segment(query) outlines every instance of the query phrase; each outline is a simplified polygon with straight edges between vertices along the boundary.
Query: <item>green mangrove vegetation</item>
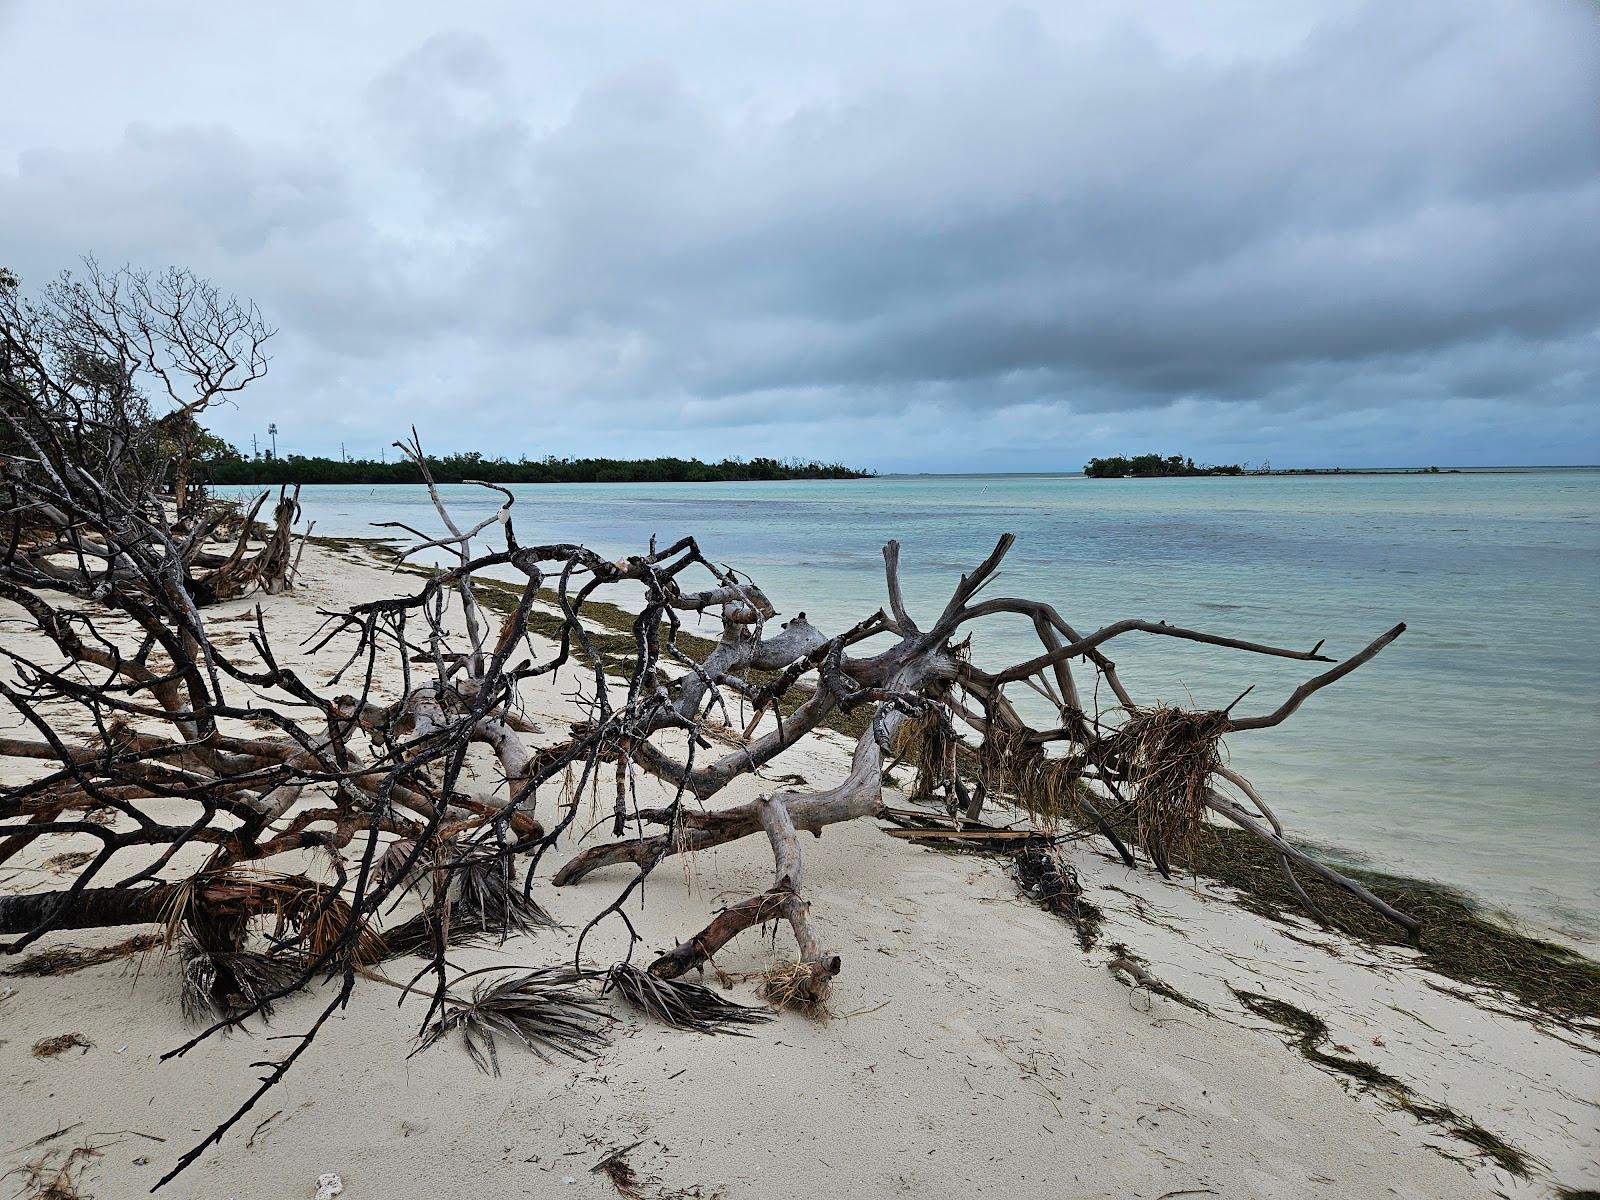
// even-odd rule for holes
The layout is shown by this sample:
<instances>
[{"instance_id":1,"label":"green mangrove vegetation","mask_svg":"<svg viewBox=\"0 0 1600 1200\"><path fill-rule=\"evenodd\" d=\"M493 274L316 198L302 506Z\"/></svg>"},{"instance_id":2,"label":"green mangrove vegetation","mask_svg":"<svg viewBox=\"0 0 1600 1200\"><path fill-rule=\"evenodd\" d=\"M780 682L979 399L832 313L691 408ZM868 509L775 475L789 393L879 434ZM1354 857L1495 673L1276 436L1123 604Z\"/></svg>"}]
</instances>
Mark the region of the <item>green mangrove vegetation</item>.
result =
<instances>
[{"instance_id":1,"label":"green mangrove vegetation","mask_svg":"<svg viewBox=\"0 0 1600 1200\"><path fill-rule=\"evenodd\" d=\"M1180 455L1163 456L1154 452L1130 457L1118 456L1103 458L1091 458L1084 468L1085 476L1091 478L1161 478L1224 475L1236 476L1245 474L1242 465L1197 465L1192 458Z\"/></svg>"},{"instance_id":2,"label":"green mangrove vegetation","mask_svg":"<svg viewBox=\"0 0 1600 1200\"><path fill-rule=\"evenodd\" d=\"M858 479L873 473L838 464L763 457L706 462L693 458L662 457L647 459L577 458L505 459L469 452L427 458L429 469L438 484L475 480L504 484L658 482L724 482ZM396 455L396 461L351 460L296 455L251 457L220 439L211 438L201 462L210 483L221 485L329 484L414 484L422 481L417 467Z\"/></svg>"}]
</instances>

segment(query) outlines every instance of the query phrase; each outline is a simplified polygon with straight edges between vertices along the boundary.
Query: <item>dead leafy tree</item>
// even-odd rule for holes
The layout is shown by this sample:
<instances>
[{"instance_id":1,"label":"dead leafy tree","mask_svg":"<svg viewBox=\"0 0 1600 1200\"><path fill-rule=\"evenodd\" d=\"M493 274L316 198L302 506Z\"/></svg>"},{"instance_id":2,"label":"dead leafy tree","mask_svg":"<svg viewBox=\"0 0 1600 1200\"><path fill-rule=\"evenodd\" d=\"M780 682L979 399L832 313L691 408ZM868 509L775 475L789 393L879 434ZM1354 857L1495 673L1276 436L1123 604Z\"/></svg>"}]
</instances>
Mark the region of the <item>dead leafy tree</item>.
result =
<instances>
[{"instance_id":1,"label":"dead leafy tree","mask_svg":"<svg viewBox=\"0 0 1600 1200\"><path fill-rule=\"evenodd\" d=\"M1289 865L1316 871L1414 929L1415 923L1293 846L1247 784L1219 764L1218 738L1282 723L1310 695L1372 659L1403 627L1304 683L1274 711L1251 717L1139 707L1103 650L1116 637L1181 638L1232 651L1327 663L1320 655L1134 619L1081 635L1043 601L981 597L1013 542L1009 534L959 582L932 621L914 620L902 592L897 544L884 547L886 607L831 635L799 615L783 622L755 581L708 558L691 536L615 560L578 545L523 543L505 489L493 514L463 526L428 482L442 534L415 530L408 553L444 559L413 593L370 600L332 615L310 649L343 654L334 682L319 689L277 657L261 607L247 649L233 651L213 637L180 568L183 556L141 500L89 480L69 441L44 439L23 421L30 460L6 478L22 505L96 523L100 589L40 571L14 552L0 575L0 596L20 606L54 654L4 653L16 677L0 685L21 732L0 741L0 754L32 761L31 780L0 795L0 857L70 836L98 846L59 889L0 897L0 951L13 953L60 929L157 923L182 947L193 1010L211 1022L174 1055L325 977L340 986L237 1111L175 1165L173 1175L223 1136L311 1045L325 1022L381 959L421 957L405 988L429 1000L419 1031L426 1044L458 1030L486 1063L498 1065L493 1039L582 1054L596 1034L585 982L688 1029L737 1029L755 1018L706 989L679 982L745 930L779 921L793 931L795 959L769 978L769 993L799 1005L820 1003L843 964L812 920L799 834L882 812L884 770L899 755L921 764L924 788L969 820L993 797L1106 835L1131 864L1140 848L1160 867L1203 820L1218 816L1269 842ZM569 887L600 868L625 864L633 874L573 937L570 972L483 981L466 995L446 953L452 944L550 925L532 890L543 859L577 823L581 798L606 790L613 841L579 851L550 880ZM713 915L705 927L639 969L628 901L667 857L756 835L767 839L775 861L772 886ZM779 787L732 805L723 796L735 779L757 776L841 712L865 717L845 779L830 788ZM989 618L1020 615L1038 630L1040 654L1001 671L979 669L967 653L973 628ZM561 672L579 691L577 720L545 736L522 714L522 687ZM624 587L641 598L626 654L599 645L585 608ZM585 936L611 918L629 935L626 960L601 973L583 961ZM1028 684L1050 699L1059 724L1032 729L1006 694ZM491 617L474 582L490 570L518 578L514 601ZM1121 715L1086 711L1074 670L1093 671L1119 700ZM711 616L721 629L709 652L691 653L681 635L689 614ZM395 902L412 895L416 915L391 922ZM399 446L428 478L416 440Z\"/></svg>"},{"instance_id":2,"label":"dead leafy tree","mask_svg":"<svg viewBox=\"0 0 1600 1200\"><path fill-rule=\"evenodd\" d=\"M90 258L82 276L64 275L30 302L15 276L0 271L0 474L7 577L30 589L65 589L101 600L115 592L146 591L165 585L183 587L197 607L259 587L272 592L287 586L293 566L288 544L299 506L281 493L264 549L249 549L265 494L246 514L206 503L194 475L202 412L233 397L265 374L270 330L253 305L234 299L190 272L176 268L154 275L125 268L107 272ZM212 548L224 532L237 535L231 551Z\"/></svg>"}]
</instances>

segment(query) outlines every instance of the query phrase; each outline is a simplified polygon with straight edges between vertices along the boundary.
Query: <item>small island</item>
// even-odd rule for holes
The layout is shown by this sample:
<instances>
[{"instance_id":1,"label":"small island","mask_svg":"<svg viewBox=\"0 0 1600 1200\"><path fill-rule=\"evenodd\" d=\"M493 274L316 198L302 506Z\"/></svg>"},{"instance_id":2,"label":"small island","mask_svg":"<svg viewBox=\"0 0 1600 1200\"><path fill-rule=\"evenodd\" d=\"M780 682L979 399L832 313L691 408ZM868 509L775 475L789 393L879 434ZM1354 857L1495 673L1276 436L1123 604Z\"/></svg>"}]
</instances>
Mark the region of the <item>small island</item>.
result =
<instances>
[{"instance_id":1,"label":"small island","mask_svg":"<svg viewBox=\"0 0 1600 1200\"><path fill-rule=\"evenodd\" d=\"M1225 465L1197 465L1191 457L1176 455L1167 456L1152 453L1129 457L1092 458L1084 467L1084 475L1089 478L1165 478L1207 476L1239 476L1245 474L1243 467L1237 464Z\"/></svg>"}]
</instances>

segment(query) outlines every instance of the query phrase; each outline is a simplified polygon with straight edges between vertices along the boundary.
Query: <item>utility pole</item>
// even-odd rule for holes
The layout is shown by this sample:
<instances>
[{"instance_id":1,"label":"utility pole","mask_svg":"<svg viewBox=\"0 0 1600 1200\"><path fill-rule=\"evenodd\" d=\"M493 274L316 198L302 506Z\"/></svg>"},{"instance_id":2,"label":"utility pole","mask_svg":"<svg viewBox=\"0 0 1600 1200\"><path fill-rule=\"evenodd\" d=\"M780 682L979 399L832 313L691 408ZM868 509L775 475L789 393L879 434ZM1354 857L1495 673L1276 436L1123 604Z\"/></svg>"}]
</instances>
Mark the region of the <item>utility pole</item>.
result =
<instances>
[{"instance_id":1,"label":"utility pole","mask_svg":"<svg viewBox=\"0 0 1600 1200\"><path fill-rule=\"evenodd\" d=\"M278 432L278 428L275 423L270 423L267 431L272 440L272 447L271 454L273 459L277 458L276 436Z\"/></svg>"},{"instance_id":2,"label":"utility pole","mask_svg":"<svg viewBox=\"0 0 1600 1200\"><path fill-rule=\"evenodd\" d=\"M252 436L252 458L259 461L260 454L257 435L253 431Z\"/></svg>"},{"instance_id":3,"label":"utility pole","mask_svg":"<svg viewBox=\"0 0 1600 1200\"><path fill-rule=\"evenodd\" d=\"M348 462L348 460L345 449L345 445L341 440L341 461Z\"/></svg>"}]
</instances>

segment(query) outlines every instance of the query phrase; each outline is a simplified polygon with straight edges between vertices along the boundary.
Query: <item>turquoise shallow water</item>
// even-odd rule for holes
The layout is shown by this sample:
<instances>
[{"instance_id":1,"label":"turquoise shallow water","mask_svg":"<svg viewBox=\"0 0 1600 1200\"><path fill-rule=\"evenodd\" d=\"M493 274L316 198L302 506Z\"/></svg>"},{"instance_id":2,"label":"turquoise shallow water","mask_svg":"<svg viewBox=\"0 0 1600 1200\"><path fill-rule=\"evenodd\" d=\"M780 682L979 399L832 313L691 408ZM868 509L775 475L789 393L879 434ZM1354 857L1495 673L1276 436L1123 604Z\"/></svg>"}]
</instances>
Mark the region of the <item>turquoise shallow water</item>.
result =
<instances>
[{"instance_id":1,"label":"turquoise shallow water","mask_svg":"<svg viewBox=\"0 0 1600 1200\"><path fill-rule=\"evenodd\" d=\"M1400 619L1410 630L1375 661L1315 698L1281 728L1235 737L1229 752L1297 834L1346 858L1462 885L1496 906L1593 948L1600 937L1600 673L1600 470L1532 470L1451 475L1089 481L1077 476L921 477L783 484L525 486L516 489L518 535L525 541L579 540L610 556L693 532L709 555L750 572L786 614L802 609L825 630L839 630L882 605L881 544L898 537L912 611L934 612L961 571L984 556L1002 531L1017 533L1017 544L994 591L1048 598L1081 629L1131 615L1299 647L1327 638L1329 654L1347 655ZM1130 635L1112 651L1136 697L1220 707L1255 683L1240 712L1270 709L1307 673L1307 666ZM306 512L328 536L372 536L371 521L394 520L434 528L425 492L418 486L305 488ZM1035 653L1031 630L1020 623L980 627L974 652L989 661ZM491 509L479 488L445 488L460 516Z\"/></svg>"}]
</instances>

